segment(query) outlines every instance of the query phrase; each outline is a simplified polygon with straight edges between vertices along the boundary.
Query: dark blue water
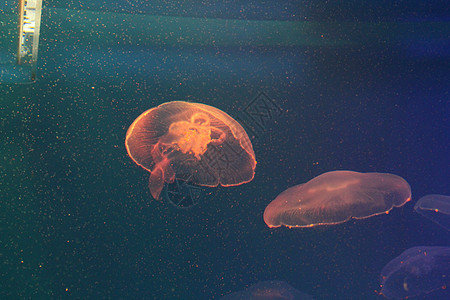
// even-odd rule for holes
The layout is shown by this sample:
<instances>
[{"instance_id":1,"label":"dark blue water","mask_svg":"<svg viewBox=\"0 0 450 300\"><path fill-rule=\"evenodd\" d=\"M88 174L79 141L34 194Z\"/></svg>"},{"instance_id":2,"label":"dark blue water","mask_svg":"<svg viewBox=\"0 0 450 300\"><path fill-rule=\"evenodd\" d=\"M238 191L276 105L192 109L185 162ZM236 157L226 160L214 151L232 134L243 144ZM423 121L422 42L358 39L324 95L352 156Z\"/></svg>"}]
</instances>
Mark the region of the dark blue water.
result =
<instances>
[{"instance_id":1,"label":"dark blue water","mask_svg":"<svg viewBox=\"0 0 450 300\"><path fill-rule=\"evenodd\" d=\"M118 2L110 7L94 2L73 1L67 5L56 1L43 10L37 82L30 85L0 85L2 153L1 174L1 298L82 298L213 299L265 280L281 280L318 299L380 299L379 274L384 265L408 248L415 246L449 246L450 237L447 231L413 212L414 201L427 194L449 195L450 159L449 16L443 1L415 5L410 1L382 1L342 5L303 1L272 4L245 1L198 3L183 2L164 7L164 2L138 2L125 6ZM190 209L181 210L152 199L147 187L149 173L135 165L127 155L124 144L126 130L136 117L147 109L172 100L200 102L217 107L246 124L258 162L254 181L237 187L219 188ZM268 229L262 218L265 206L285 189L332 170L393 173L406 179L412 187L412 201L388 214L328 227L300 229ZM280 110L256 124L244 114L250 103L259 97L271 100ZM176 18L155 20L150 15L160 15ZM136 12L142 19L127 14Z\"/></svg>"}]
</instances>

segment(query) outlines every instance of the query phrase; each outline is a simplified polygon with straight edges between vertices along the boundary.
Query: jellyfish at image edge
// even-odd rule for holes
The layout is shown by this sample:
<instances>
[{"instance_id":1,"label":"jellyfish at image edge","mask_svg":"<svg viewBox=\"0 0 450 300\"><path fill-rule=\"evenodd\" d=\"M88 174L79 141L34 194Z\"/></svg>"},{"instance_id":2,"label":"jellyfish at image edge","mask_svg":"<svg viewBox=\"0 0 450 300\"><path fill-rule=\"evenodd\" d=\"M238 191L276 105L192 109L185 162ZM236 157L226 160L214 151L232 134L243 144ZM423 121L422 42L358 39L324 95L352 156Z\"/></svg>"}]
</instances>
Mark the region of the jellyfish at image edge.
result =
<instances>
[{"instance_id":1,"label":"jellyfish at image edge","mask_svg":"<svg viewBox=\"0 0 450 300\"><path fill-rule=\"evenodd\" d=\"M264 221L270 227L279 227L283 225L289 227L310 227L318 225L332 225L345 222L352 218L361 219L388 212L394 207L399 207L411 200L411 190L409 184L402 178L393 174L381 173L361 173L350 171L332 171L316 177L306 183L289 188L276 197L266 208L264 212Z\"/></svg>"},{"instance_id":2,"label":"jellyfish at image edge","mask_svg":"<svg viewBox=\"0 0 450 300\"><path fill-rule=\"evenodd\" d=\"M219 185L226 186L234 186L249 182L253 179L256 165L255 155L249 137L241 125L226 113L216 108L204 104L179 101L172 101L148 110L143 113L132 123L127 132L125 143L128 154L134 162L151 173L149 180L149 188L153 198L158 200L165 183L172 183L175 179L175 174L179 180L188 180L194 184L203 186L214 187Z\"/></svg>"},{"instance_id":3,"label":"jellyfish at image edge","mask_svg":"<svg viewBox=\"0 0 450 300\"><path fill-rule=\"evenodd\" d=\"M381 270L380 281L382 287L381 294L390 299L402 299L421 296L421 299L450 299L450 292L448 288L450 281L450 247L433 247L421 246L408 249L391 261Z\"/></svg>"},{"instance_id":4,"label":"jellyfish at image edge","mask_svg":"<svg viewBox=\"0 0 450 300\"><path fill-rule=\"evenodd\" d=\"M289 284L283 281L273 280L271 281L266 281L260 282L249 287L247 289L229 294L221 298L221 300L286 300L312 300L313 297L298 290L293 287Z\"/></svg>"},{"instance_id":5,"label":"jellyfish at image edge","mask_svg":"<svg viewBox=\"0 0 450 300\"><path fill-rule=\"evenodd\" d=\"M432 195L427 195L419 199L415 205L414 208L416 212L429 219L447 230L450 230L450 196L431 194Z\"/></svg>"}]
</instances>

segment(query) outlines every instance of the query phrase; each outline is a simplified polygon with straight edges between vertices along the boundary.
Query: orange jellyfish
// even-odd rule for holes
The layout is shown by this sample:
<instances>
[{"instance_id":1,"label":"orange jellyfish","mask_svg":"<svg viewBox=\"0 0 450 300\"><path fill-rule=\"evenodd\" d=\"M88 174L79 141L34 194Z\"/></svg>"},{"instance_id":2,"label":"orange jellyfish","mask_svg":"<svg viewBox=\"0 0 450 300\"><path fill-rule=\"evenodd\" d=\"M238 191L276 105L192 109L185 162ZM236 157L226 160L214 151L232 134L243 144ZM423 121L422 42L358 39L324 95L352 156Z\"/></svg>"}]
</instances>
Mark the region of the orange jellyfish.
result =
<instances>
[{"instance_id":1,"label":"orange jellyfish","mask_svg":"<svg viewBox=\"0 0 450 300\"><path fill-rule=\"evenodd\" d=\"M220 185L225 186L234 186L249 182L253 179L256 165L255 155L249 137L241 125L226 113L216 108L204 104L179 101L172 101L148 110L141 114L130 126L126 135L125 145L128 153L134 162L151 173L149 180L149 188L153 197L158 200L165 183L170 183L174 181L176 175L178 179L188 180L194 184L211 187Z\"/></svg>"},{"instance_id":2,"label":"orange jellyfish","mask_svg":"<svg viewBox=\"0 0 450 300\"><path fill-rule=\"evenodd\" d=\"M284 191L266 207L264 214L264 221L270 227L279 227L283 225L289 227L310 227L318 225L332 225L346 222L352 218L361 219L388 212L394 207L400 207L411 199L411 190L409 185L401 176L385 173L361 173L350 171L333 171L319 175L308 182L290 188Z\"/></svg>"}]
</instances>

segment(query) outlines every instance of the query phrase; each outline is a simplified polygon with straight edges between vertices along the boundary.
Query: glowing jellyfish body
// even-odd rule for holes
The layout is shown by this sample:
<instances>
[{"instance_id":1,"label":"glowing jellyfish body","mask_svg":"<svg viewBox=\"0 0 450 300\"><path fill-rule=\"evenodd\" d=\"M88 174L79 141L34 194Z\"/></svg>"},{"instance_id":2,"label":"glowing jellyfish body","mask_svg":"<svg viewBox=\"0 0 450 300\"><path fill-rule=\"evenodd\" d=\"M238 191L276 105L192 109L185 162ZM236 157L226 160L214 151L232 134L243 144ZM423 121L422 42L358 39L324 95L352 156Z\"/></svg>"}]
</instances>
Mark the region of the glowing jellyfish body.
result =
<instances>
[{"instance_id":1,"label":"glowing jellyfish body","mask_svg":"<svg viewBox=\"0 0 450 300\"><path fill-rule=\"evenodd\" d=\"M270 281L266 281L260 282L249 287L247 289L229 294L221 298L221 300L286 300L308 300L313 299L313 297L298 290L293 287L289 284L283 281L274 280Z\"/></svg>"},{"instance_id":2,"label":"glowing jellyfish body","mask_svg":"<svg viewBox=\"0 0 450 300\"><path fill-rule=\"evenodd\" d=\"M256 164L255 155L251 143L247 134L240 124L224 112L216 108L204 104L175 101L162 104L143 113L134 121L127 131L125 144L129 155L138 165L151 172L149 186L152 196L158 200L164 184L173 182L176 177L200 185L213 187L218 185L227 186L239 185L253 180Z\"/></svg>"},{"instance_id":3,"label":"glowing jellyfish body","mask_svg":"<svg viewBox=\"0 0 450 300\"><path fill-rule=\"evenodd\" d=\"M350 171L333 171L321 175L304 184L292 187L283 192L265 208L264 219L268 227L279 227L283 225L289 227L311 227L317 225L329 225L342 223L352 218L360 219L387 212L393 208L401 206L411 199L411 192L409 184L402 178L393 174L379 173L361 173Z\"/></svg>"}]
</instances>

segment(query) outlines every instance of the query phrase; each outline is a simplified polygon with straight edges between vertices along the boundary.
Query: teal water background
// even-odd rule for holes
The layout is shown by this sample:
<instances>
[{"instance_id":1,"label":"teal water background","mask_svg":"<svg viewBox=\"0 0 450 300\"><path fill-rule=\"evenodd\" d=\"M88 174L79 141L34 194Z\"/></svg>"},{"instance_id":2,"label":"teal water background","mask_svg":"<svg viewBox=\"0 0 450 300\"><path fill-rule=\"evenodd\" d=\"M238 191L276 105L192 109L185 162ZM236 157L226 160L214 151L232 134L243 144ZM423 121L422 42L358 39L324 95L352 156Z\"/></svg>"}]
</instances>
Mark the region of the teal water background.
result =
<instances>
[{"instance_id":1,"label":"teal water background","mask_svg":"<svg viewBox=\"0 0 450 300\"><path fill-rule=\"evenodd\" d=\"M169 7L154 4L152 15L149 6L105 7L100 4L86 7L75 1L68 5L49 1L43 9L37 80L34 84L0 84L1 118L1 250L1 298L84 298L213 299L265 280L283 280L318 299L379 299L379 274L384 265L411 246L449 246L449 233L412 211L415 201L429 193L449 195L450 162L449 45L449 20L439 8L440 2L429 4L429 9L401 1L398 7L388 9L383 1L369 8L329 5L324 1L314 4L304 1L275 6L254 2L229 2L227 8L214 2L206 6L181 2ZM139 113L173 99L198 102L214 106L241 120L253 130L250 135L258 162L254 181L241 186L217 189L208 199L187 210L180 210L152 199L147 187L149 173L134 164L127 155L124 144L126 130ZM331 170L353 170L363 172L386 172L400 175L411 184L413 197L411 202L384 215L334 226L303 229L268 229L262 218L265 206L285 189ZM263 94L281 109L256 126L245 113L248 106Z\"/></svg>"}]
</instances>

